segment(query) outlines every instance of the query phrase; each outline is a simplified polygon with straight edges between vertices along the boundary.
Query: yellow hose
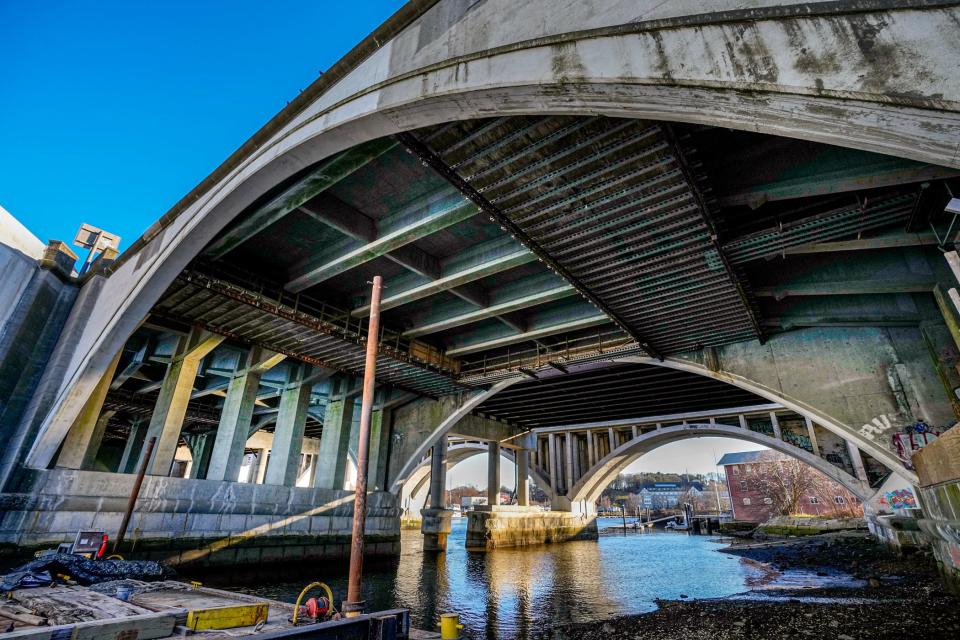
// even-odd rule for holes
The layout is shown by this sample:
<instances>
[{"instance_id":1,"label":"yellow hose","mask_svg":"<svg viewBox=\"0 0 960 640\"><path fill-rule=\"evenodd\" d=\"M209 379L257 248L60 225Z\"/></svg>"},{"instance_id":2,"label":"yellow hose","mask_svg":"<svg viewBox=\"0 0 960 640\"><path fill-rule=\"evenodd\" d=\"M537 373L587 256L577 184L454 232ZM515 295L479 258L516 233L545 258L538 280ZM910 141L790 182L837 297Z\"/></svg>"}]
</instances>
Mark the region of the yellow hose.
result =
<instances>
[{"instance_id":1,"label":"yellow hose","mask_svg":"<svg viewBox=\"0 0 960 640\"><path fill-rule=\"evenodd\" d=\"M332 590L325 583L317 581L309 584L302 590L297 599L295 606L292 620L292 624L296 626L299 614L299 609L304 596L312 589L316 587L320 587L325 591L328 601L328 605L331 611L333 607L333 597Z\"/></svg>"}]
</instances>

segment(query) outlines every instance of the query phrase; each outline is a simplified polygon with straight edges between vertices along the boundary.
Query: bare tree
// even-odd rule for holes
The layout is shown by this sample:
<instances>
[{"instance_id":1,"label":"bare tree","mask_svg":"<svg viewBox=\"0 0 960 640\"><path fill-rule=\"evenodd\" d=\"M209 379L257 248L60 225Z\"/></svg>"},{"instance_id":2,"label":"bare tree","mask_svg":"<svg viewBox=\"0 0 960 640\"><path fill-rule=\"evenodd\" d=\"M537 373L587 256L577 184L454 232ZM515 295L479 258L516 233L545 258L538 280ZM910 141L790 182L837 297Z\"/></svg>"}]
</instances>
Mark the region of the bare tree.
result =
<instances>
[{"instance_id":1,"label":"bare tree","mask_svg":"<svg viewBox=\"0 0 960 640\"><path fill-rule=\"evenodd\" d=\"M825 498L829 492L828 481L825 477L807 464L795 459L784 459L773 452L764 452L770 454L752 464L744 477L748 484L772 500L772 512L778 515L789 515L802 512L801 504L813 496Z\"/></svg>"}]
</instances>

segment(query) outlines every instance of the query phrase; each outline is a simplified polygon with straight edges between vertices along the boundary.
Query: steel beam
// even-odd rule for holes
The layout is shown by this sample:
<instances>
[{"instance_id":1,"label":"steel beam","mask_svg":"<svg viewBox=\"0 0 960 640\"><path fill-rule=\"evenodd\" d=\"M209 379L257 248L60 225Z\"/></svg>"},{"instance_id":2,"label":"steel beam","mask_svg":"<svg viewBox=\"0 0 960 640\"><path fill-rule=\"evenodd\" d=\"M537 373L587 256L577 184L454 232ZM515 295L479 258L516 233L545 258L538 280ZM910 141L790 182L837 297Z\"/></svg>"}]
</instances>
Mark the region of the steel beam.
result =
<instances>
[{"instance_id":1,"label":"steel beam","mask_svg":"<svg viewBox=\"0 0 960 640\"><path fill-rule=\"evenodd\" d=\"M380 224L377 238L341 255L323 255L314 261L300 267L300 274L292 278L284 287L289 291L300 292L355 267L402 248L424 237L476 215L477 207L458 193L452 193L439 198L433 197L410 207L396 216L402 218L403 224L395 225Z\"/></svg>"},{"instance_id":2,"label":"steel beam","mask_svg":"<svg viewBox=\"0 0 960 640\"><path fill-rule=\"evenodd\" d=\"M567 332L593 327L611 322L609 317L603 313L597 313L586 317L540 328L521 333L460 345L446 350L446 355L452 357L458 356L526 341Z\"/></svg>"},{"instance_id":3,"label":"steel beam","mask_svg":"<svg viewBox=\"0 0 960 640\"><path fill-rule=\"evenodd\" d=\"M472 259L465 260L459 255L455 263L451 260L448 267L442 266L443 275L436 280L425 283L399 283L388 289L388 294L382 301L382 309L386 310L407 304L442 291L450 290L486 277L537 260L530 252L520 246L506 247L500 240L475 248ZM369 312L369 304L354 309L351 313L353 317L365 317ZM488 251L483 248L488 246L503 247L503 251Z\"/></svg>"},{"instance_id":4,"label":"steel beam","mask_svg":"<svg viewBox=\"0 0 960 640\"><path fill-rule=\"evenodd\" d=\"M395 141L389 138L382 138L358 146L348 150L325 162L319 167L223 233L207 250L207 255L213 258L220 258L239 246L247 240L281 219L308 201L396 146Z\"/></svg>"},{"instance_id":5,"label":"steel beam","mask_svg":"<svg viewBox=\"0 0 960 640\"><path fill-rule=\"evenodd\" d=\"M576 290L571 285L561 282L555 286L506 300L478 310L462 313L451 314L445 317L432 319L405 331L402 336L412 338L439 332L491 318L501 314L509 313L568 297L576 294Z\"/></svg>"}]
</instances>

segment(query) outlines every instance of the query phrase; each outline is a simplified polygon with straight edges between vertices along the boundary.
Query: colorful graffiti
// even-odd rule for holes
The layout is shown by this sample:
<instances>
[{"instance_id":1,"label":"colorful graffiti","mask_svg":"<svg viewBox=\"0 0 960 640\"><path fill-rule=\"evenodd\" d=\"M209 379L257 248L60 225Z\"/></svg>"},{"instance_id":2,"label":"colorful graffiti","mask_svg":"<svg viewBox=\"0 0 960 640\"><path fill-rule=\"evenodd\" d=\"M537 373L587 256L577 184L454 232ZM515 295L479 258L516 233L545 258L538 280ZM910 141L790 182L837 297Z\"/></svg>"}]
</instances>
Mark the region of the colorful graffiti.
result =
<instances>
[{"instance_id":1,"label":"colorful graffiti","mask_svg":"<svg viewBox=\"0 0 960 640\"><path fill-rule=\"evenodd\" d=\"M899 510L920 509L916 496L911 488L901 488L885 493L884 497L882 502L894 510Z\"/></svg>"}]
</instances>

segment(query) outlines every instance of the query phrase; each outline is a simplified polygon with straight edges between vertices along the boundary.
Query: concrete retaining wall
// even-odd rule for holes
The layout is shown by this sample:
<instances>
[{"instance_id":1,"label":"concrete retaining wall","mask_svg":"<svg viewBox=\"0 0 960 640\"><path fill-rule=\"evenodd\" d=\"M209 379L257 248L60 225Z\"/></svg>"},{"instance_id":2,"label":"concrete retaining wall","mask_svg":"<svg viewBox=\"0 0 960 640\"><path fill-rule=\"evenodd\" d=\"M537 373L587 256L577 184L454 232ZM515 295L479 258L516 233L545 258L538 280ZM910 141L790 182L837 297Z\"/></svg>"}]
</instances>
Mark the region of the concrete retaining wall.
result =
<instances>
[{"instance_id":1,"label":"concrete retaining wall","mask_svg":"<svg viewBox=\"0 0 960 640\"><path fill-rule=\"evenodd\" d=\"M595 518L569 512L551 511L545 512L536 508L501 506L486 510L471 511L468 516L466 547L474 549L491 549L499 547L511 547L577 540L593 540L599 537Z\"/></svg>"},{"instance_id":2,"label":"concrete retaining wall","mask_svg":"<svg viewBox=\"0 0 960 640\"><path fill-rule=\"evenodd\" d=\"M161 560L174 565L251 564L256 562L348 557L352 527L353 493L348 491L247 484L165 477L146 477L127 535L127 552L135 558ZM23 487L23 493L0 494L0 552L21 553L73 539L79 529L102 530L115 538L134 480L134 475L56 469L37 472ZM367 548L370 557L399 554L399 512L394 495L377 491L368 497Z\"/></svg>"}]
</instances>

